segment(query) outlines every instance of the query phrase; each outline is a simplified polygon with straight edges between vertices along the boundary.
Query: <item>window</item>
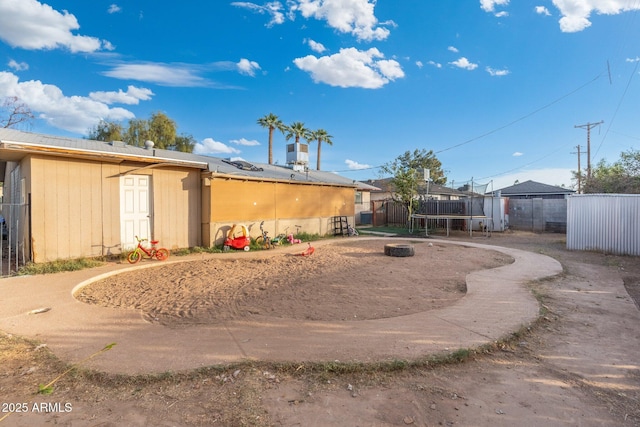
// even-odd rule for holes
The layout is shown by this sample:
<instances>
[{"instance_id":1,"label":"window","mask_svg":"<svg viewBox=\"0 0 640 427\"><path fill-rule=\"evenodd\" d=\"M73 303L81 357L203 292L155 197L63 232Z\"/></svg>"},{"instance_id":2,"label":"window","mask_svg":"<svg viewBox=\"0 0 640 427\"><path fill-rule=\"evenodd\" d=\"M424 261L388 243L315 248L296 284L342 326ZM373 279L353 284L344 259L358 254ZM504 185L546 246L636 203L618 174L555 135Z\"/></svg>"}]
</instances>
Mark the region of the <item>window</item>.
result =
<instances>
[{"instance_id":1,"label":"window","mask_svg":"<svg viewBox=\"0 0 640 427\"><path fill-rule=\"evenodd\" d=\"M355 194L355 203L357 204L361 204L363 203L362 198L362 192L360 191L356 191Z\"/></svg>"}]
</instances>

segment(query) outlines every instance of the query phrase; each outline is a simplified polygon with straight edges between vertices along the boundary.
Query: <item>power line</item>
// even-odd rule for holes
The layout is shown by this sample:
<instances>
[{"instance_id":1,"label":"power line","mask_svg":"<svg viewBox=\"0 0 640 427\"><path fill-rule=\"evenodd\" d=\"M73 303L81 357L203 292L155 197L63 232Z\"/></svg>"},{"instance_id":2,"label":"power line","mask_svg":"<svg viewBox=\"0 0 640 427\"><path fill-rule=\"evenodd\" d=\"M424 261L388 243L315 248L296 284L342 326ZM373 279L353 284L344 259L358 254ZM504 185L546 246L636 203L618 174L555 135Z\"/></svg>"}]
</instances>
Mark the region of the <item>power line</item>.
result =
<instances>
[{"instance_id":1,"label":"power line","mask_svg":"<svg viewBox=\"0 0 640 427\"><path fill-rule=\"evenodd\" d=\"M490 135L504 129L528 118L547 108L548 108L570 96L586 87L602 77L602 74L600 74L581 86L568 93L545 105L531 112L495 129L463 142L435 152L437 154L465 145Z\"/></svg>"},{"instance_id":2,"label":"power line","mask_svg":"<svg viewBox=\"0 0 640 427\"><path fill-rule=\"evenodd\" d=\"M622 133L614 130L610 130L610 132L615 133L619 135L624 136L628 138L639 140L640 140L640 137L628 135L629 134Z\"/></svg>"},{"instance_id":3,"label":"power line","mask_svg":"<svg viewBox=\"0 0 640 427\"><path fill-rule=\"evenodd\" d=\"M530 117L552 106L565 99L588 86L601 78L603 74L601 73L577 88L546 104L541 107L506 124L473 138L451 146L434 152L436 154L451 150L478 140L490 135L498 132ZM359 169L336 170L332 172L338 173L355 172L367 170L379 169L385 165L381 165L377 166L373 166Z\"/></svg>"},{"instance_id":4,"label":"power line","mask_svg":"<svg viewBox=\"0 0 640 427\"><path fill-rule=\"evenodd\" d=\"M607 136L616 117L624 99L628 91L632 81L637 71L640 64L640 61L636 61L636 63L632 73L631 73L624 91L613 115L612 119L611 119L603 137L596 151L596 156L599 151Z\"/></svg>"},{"instance_id":5,"label":"power line","mask_svg":"<svg viewBox=\"0 0 640 427\"><path fill-rule=\"evenodd\" d=\"M547 158L553 155L562 150L566 149L566 146L562 146L557 149L541 157L530 162L512 169L496 174L489 176L478 178L479 180L483 180L495 178L506 174L511 173L524 168Z\"/></svg>"}]
</instances>

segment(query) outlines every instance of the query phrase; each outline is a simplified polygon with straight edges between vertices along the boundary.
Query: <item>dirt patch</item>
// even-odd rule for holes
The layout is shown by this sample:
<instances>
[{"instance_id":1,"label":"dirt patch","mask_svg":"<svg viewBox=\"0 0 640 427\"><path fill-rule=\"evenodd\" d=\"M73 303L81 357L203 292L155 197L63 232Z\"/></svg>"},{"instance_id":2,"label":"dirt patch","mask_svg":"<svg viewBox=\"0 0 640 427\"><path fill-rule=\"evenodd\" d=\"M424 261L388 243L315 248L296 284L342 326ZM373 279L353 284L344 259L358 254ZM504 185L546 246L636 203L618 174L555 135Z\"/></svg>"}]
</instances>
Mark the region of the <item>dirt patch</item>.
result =
<instances>
[{"instance_id":1,"label":"dirt patch","mask_svg":"<svg viewBox=\"0 0 640 427\"><path fill-rule=\"evenodd\" d=\"M223 320L245 318L258 315L305 320L339 320L356 321L385 318L422 312L450 305L466 293L465 276L472 271L491 268L513 262L512 258L500 252L455 245L433 244L420 240L411 243L415 248L415 257L393 258L384 255L382 242L375 240L354 240L348 243L328 245L317 248L311 258L273 252L273 257L258 259L225 260L213 259L175 264L119 274L89 285L76 294L76 298L85 302L111 307L134 308L142 311L146 319L168 326L215 323Z\"/></svg>"},{"instance_id":2,"label":"dirt patch","mask_svg":"<svg viewBox=\"0 0 640 427\"><path fill-rule=\"evenodd\" d=\"M504 233L472 238L453 232L451 239L518 248L551 256L563 263L564 275L532 284L530 289L541 298L541 320L527 330L517 331L509 341L499 342L480 351L460 351L450 364L396 362L390 365L352 364L309 364L275 365L255 363L206 368L188 373L147 376L116 376L77 370L59 379L51 396L36 395L38 383L46 383L64 371L64 367L39 343L0 333L0 394L2 403L27 403L28 412L12 414L0 425L27 426L49 424L81 426L151 425L220 426L471 426L551 425L556 426L640 426L640 376L638 328L640 313L631 295L638 295L640 264L637 258L566 250L563 234ZM226 316L248 316L261 292L249 289L239 309L228 308ZM50 411L33 411L33 404L48 404ZM283 257L283 262L298 263L304 260ZM173 309L165 319L176 319ZM344 259L358 258L345 252ZM71 411L63 412L66 404L71 404Z\"/></svg>"}]
</instances>

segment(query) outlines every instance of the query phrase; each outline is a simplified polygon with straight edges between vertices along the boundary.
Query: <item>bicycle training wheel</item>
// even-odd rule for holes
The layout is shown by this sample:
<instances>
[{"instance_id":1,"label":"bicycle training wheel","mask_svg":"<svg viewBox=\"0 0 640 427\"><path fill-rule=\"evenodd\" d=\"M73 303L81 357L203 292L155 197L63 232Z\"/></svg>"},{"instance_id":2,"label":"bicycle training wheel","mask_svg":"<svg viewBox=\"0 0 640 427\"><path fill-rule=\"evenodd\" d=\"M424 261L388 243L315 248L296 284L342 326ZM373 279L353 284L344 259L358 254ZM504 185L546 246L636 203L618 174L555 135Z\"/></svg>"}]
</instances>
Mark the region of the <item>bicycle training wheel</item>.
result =
<instances>
[{"instance_id":1,"label":"bicycle training wheel","mask_svg":"<svg viewBox=\"0 0 640 427\"><path fill-rule=\"evenodd\" d=\"M156 259L162 261L166 260L169 256L169 252L167 249L163 248L158 248L155 254Z\"/></svg>"},{"instance_id":2,"label":"bicycle training wheel","mask_svg":"<svg viewBox=\"0 0 640 427\"><path fill-rule=\"evenodd\" d=\"M127 259L129 263L133 264L137 263L140 259L141 258L141 254L136 249L128 254Z\"/></svg>"}]
</instances>

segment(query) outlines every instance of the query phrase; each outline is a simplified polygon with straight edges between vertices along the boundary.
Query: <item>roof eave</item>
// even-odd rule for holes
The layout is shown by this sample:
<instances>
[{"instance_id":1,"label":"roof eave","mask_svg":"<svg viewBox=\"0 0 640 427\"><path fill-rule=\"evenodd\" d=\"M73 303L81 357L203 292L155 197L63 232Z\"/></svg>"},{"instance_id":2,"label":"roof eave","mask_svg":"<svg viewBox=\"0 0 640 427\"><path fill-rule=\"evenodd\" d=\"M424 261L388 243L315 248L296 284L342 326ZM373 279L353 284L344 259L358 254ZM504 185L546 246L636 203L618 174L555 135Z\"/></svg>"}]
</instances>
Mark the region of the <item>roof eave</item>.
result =
<instances>
[{"instance_id":1,"label":"roof eave","mask_svg":"<svg viewBox=\"0 0 640 427\"><path fill-rule=\"evenodd\" d=\"M203 176L207 178L214 179L233 180L246 181L263 182L282 183L302 185L328 186L333 187L352 188L354 189L358 187L354 184L346 184L326 182L316 181L306 181L291 179L282 179L259 176L240 175L215 172L203 172Z\"/></svg>"},{"instance_id":2,"label":"roof eave","mask_svg":"<svg viewBox=\"0 0 640 427\"><path fill-rule=\"evenodd\" d=\"M202 169L207 169L207 163L172 159L153 155L145 156L133 154L115 153L97 150L86 150L67 148L43 144L36 144L4 140L0 140L0 149L15 153L34 154L44 154L57 156L81 158L91 160L97 160L115 163L120 163L126 161L133 161L145 163L159 164L188 167Z\"/></svg>"}]
</instances>

